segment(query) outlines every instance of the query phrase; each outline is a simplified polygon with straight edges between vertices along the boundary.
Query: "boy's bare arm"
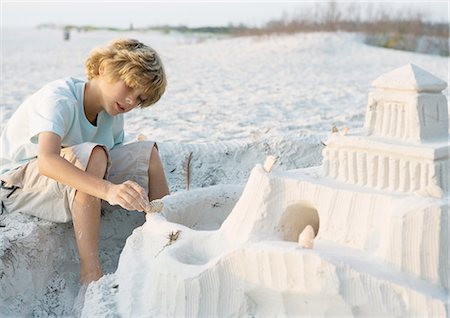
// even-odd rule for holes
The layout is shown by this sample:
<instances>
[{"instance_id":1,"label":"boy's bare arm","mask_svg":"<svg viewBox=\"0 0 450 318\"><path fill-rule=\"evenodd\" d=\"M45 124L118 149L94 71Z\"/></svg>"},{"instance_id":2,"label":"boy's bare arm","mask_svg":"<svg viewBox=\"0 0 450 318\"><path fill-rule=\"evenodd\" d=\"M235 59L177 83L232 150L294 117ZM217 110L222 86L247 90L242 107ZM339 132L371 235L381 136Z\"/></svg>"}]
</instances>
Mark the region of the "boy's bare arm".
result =
<instances>
[{"instance_id":1,"label":"boy's bare arm","mask_svg":"<svg viewBox=\"0 0 450 318\"><path fill-rule=\"evenodd\" d=\"M114 205L118 204L125 208L125 209L143 211L148 207L149 203L144 189L134 182L128 181L118 185L113 184L106 180L99 178L84 171L78 168L60 156L61 144L61 139L57 134L50 132L41 132L39 136L38 165L40 174L46 176L76 189L80 191L104 200Z\"/></svg>"}]
</instances>

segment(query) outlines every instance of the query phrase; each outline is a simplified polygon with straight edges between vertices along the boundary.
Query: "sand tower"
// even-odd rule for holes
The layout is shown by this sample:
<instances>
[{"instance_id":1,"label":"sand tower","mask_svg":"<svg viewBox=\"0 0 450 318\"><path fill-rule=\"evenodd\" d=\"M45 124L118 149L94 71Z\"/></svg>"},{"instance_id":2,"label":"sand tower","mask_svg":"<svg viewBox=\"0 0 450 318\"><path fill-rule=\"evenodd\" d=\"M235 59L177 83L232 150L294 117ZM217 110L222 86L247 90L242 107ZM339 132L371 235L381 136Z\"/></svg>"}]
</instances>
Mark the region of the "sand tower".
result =
<instances>
[{"instance_id":1,"label":"sand tower","mask_svg":"<svg viewBox=\"0 0 450 318\"><path fill-rule=\"evenodd\" d=\"M415 193L439 197L448 192L449 155L448 138L448 108L446 99L441 91L447 87L446 83L417 66L409 64L378 77L372 84L375 89L369 94L364 131L343 138L339 136L330 139L324 152L324 167L326 176L343 182L369 187L407 193Z\"/></svg>"}]
</instances>

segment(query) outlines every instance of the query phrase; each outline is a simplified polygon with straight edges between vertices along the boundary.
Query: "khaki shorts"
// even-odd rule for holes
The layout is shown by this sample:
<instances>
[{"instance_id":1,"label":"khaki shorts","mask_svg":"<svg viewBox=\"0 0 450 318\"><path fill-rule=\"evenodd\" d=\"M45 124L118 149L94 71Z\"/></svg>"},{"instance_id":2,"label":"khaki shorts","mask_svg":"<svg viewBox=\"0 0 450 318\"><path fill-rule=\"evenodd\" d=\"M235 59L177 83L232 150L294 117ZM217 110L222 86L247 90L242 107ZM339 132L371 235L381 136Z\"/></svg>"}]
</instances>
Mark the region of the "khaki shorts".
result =
<instances>
[{"instance_id":1,"label":"khaki shorts","mask_svg":"<svg viewBox=\"0 0 450 318\"><path fill-rule=\"evenodd\" d=\"M60 183L52 179L39 174L38 163L37 159L34 159L1 177L1 188L0 197L3 211L12 212L16 211L35 216L54 222L67 222L71 220L71 210L76 191L75 189ZM115 147L109 151L104 146L93 143L85 143L62 149L61 156L79 168L85 171L93 149L97 146L103 147L108 155L108 166L105 178L115 184L123 183L128 180L135 181L148 192L148 167L152 149L156 144L150 141L141 141ZM106 202L102 202L102 208L107 209L112 208Z\"/></svg>"}]
</instances>

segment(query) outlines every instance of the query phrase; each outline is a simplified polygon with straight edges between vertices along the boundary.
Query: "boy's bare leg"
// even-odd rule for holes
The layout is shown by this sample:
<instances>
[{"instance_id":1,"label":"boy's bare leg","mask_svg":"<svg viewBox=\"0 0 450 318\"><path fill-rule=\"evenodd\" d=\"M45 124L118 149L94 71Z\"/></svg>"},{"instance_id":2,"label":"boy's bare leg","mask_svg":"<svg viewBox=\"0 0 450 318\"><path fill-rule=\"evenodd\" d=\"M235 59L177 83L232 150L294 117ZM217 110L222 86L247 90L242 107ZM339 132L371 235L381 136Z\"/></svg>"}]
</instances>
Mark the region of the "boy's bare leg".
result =
<instances>
[{"instance_id":1,"label":"boy's bare leg","mask_svg":"<svg viewBox=\"0 0 450 318\"><path fill-rule=\"evenodd\" d=\"M98 245L100 226L101 200L97 198L81 192L77 190L72 207L72 214L74 229L80 260L80 278L81 284L88 284L99 279L103 275L98 253ZM95 147L92 152L86 171L91 174L95 175L100 178L104 177L107 166L107 156L103 148L99 147Z\"/></svg>"},{"instance_id":2,"label":"boy's bare leg","mask_svg":"<svg viewBox=\"0 0 450 318\"><path fill-rule=\"evenodd\" d=\"M149 182L148 186L149 192L148 196L150 201L161 198L169 194L169 190L166 178L164 173L164 169L157 150L155 146L152 149L149 165L148 174L148 178Z\"/></svg>"}]
</instances>

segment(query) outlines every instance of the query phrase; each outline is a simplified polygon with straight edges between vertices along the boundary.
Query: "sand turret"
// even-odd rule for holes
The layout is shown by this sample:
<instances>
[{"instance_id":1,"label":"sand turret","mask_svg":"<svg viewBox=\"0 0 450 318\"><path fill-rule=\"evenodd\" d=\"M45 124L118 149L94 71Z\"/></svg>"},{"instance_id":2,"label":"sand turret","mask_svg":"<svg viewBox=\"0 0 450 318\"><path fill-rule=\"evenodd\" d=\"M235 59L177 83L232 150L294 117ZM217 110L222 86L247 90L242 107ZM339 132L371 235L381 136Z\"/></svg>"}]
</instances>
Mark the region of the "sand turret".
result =
<instances>
[{"instance_id":1,"label":"sand turret","mask_svg":"<svg viewBox=\"0 0 450 318\"><path fill-rule=\"evenodd\" d=\"M377 77L371 85L376 89L369 94L369 98L366 115L365 127L369 130L370 134L410 142L425 142L431 140L441 140L448 137L448 109L446 99L442 92L448 84L415 65L409 64Z\"/></svg>"},{"instance_id":2,"label":"sand turret","mask_svg":"<svg viewBox=\"0 0 450 318\"><path fill-rule=\"evenodd\" d=\"M324 153L324 168L325 176L348 183L374 188L406 193L417 193L422 195L440 197L448 192L449 153L448 136L448 109L446 97L441 92L448 84L415 65L408 64L378 77L373 83L374 90L369 94L364 131L342 136L335 134L328 141Z\"/></svg>"}]
</instances>

